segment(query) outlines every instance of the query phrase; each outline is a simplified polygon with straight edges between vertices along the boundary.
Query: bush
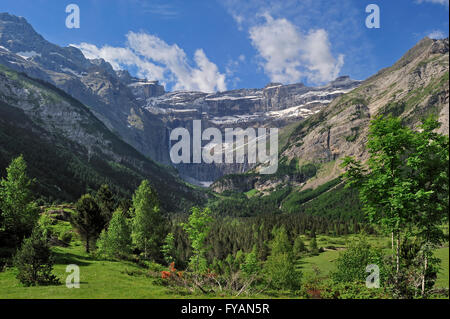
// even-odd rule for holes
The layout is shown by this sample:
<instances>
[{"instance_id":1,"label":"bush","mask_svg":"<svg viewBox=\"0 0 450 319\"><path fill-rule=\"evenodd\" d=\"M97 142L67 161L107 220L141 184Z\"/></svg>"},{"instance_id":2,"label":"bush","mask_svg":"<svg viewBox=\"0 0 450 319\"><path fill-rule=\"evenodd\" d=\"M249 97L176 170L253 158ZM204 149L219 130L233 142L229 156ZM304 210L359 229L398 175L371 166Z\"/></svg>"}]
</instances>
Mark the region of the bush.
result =
<instances>
[{"instance_id":1,"label":"bush","mask_svg":"<svg viewBox=\"0 0 450 319\"><path fill-rule=\"evenodd\" d=\"M287 289L293 291L298 290L300 287L302 274L296 271L294 261L291 253L282 253L278 254L269 256L264 266L264 271L266 280L271 288L281 290Z\"/></svg>"},{"instance_id":2,"label":"bush","mask_svg":"<svg viewBox=\"0 0 450 319\"><path fill-rule=\"evenodd\" d=\"M336 271L331 274L332 277L335 282L365 282L365 280L369 274L366 271L366 267L370 264L376 264L380 269L380 275L383 275L384 264L382 251L371 246L363 236L350 242L347 250L340 253L336 263Z\"/></svg>"},{"instance_id":3,"label":"bush","mask_svg":"<svg viewBox=\"0 0 450 319\"><path fill-rule=\"evenodd\" d=\"M48 244L47 239L42 233L41 228L35 228L30 237L25 239L21 247L14 258L14 264L17 268L19 272L17 276L21 283L27 286L54 284L60 283L56 276L52 274L53 264L53 260L50 248Z\"/></svg>"}]
</instances>

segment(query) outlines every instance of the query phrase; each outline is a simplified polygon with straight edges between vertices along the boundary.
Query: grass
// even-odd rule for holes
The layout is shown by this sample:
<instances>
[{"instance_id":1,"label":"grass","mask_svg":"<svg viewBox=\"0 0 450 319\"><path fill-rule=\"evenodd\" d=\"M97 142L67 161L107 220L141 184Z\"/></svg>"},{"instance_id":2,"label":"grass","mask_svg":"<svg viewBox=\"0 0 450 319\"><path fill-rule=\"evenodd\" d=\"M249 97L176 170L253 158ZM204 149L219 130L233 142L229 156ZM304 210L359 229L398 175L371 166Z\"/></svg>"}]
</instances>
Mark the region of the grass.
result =
<instances>
[{"instance_id":1,"label":"grass","mask_svg":"<svg viewBox=\"0 0 450 319\"><path fill-rule=\"evenodd\" d=\"M448 288L449 286L449 247L445 247L443 248L437 249L435 253L435 257L441 259L440 269L438 273L437 278L435 285L435 287L440 288Z\"/></svg>"},{"instance_id":2,"label":"grass","mask_svg":"<svg viewBox=\"0 0 450 319\"><path fill-rule=\"evenodd\" d=\"M297 261L297 270L301 270L306 277L314 275L314 268L319 269L319 277L325 278L329 276L330 272L334 270L335 266L335 262L342 250L328 250L316 256L311 256L305 257ZM435 256L441 260L440 267L435 285L436 288L449 288L449 246L440 248L435 251ZM345 248L346 242L352 239L353 235L336 237L319 235L317 237L317 242L319 247L325 247L328 245L332 245L339 248ZM382 248L386 248L389 238L378 237L374 236L368 236L368 242L372 245ZM303 238L307 248L309 244L308 238ZM386 252L390 252L390 249L385 249Z\"/></svg>"},{"instance_id":3,"label":"grass","mask_svg":"<svg viewBox=\"0 0 450 319\"><path fill-rule=\"evenodd\" d=\"M162 285L159 278L151 277L148 270L130 261L117 261L99 260L86 253L79 239L75 236L70 247L52 247L55 254L54 274L61 280L61 285L30 287L24 287L16 278L17 272L16 268L9 268L0 273L0 299L98 299L102 298L111 299L182 299L187 298L191 299L210 298L233 298L227 294L215 295L193 294L180 290L175 291L167 286ZM352 239L352 235L337 237L333 236L317 235L317 242L319 247L326 247L331 245L342 250L327 250L316 256L304 257L297 262L297 269L303 272L304 278L310 277L315 274L315 269L319 269L319 277L326 278L335 267L335 262L347 242ZM449 247L436 249L436 256L442 260L436 284L437 288L447 288L449 284ZM70 264L77 264L80 268L80 277L81 283L79 289L68 289L65 285L65 280L68 274L65 267ZM369 236L368 241L380 247L386 247L389 238ZM56 233L66 232L71 226L66 222L59 221L51 230ZM242 296L238 298L265 298L294 297L278 293L271 295ZM310 239L304 236L303 240L308 248Z\"/></svg>"},{"instance_id":4,"label":"grass","mask_svg":"<svg viewBox=\"0 0 450 319\"><path fill-rule=\"evenodd\" d=\"M26 299L30 298L43 299L51 298L60 299L90 299L105 298L110 299L133 298L137 299L144 298L158 299L159 298L181 298L182 296L175 294L167 288L154 283L154 279L143 275L130 276L126 273L141 273L143 269L130 262L120 262L95 260L84 252L82 246L77 245L72 247L64 248L58 247L54 248L56 259L54 270L54 274L61 280L61 285L53 286L48 286L30 287L24 288L15 277L18 272L13 268L0 273L0 298ZM65 279L68 274L65 271L67 264L77 264L80 268L80 289L68 289L65 285Z\"/></svg>"},{"instance_id":5,"label":"grass","mask_svg":"<svg viewBox=\"0 0 450 319\"><path fill-rule=\"evenodd\" d=\"M302 271L305 276L310 276L314 275L314 269L316 266L319 271L319 277L328 277L330 273L335 267L335 261L339 255L339 251L335 250L331 250L318 254L320 255L314 256L306 257L298 261L297 265L297 269Z\"/></svg>"}]
</instances>

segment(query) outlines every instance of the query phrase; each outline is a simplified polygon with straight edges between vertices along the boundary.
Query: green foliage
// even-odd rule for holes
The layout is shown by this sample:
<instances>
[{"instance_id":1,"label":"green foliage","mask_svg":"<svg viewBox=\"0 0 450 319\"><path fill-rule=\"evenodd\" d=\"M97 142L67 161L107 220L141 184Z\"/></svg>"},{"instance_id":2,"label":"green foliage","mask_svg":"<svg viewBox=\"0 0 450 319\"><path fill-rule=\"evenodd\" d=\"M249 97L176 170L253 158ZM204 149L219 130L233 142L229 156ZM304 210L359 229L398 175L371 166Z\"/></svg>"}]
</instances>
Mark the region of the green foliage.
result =
<instances>
[{"instance_id":1,"label":"green foliage","mask_svg":"<svg viewBox=\"0 0 450 319\"><path fill-rule=\"evenodd\" d=\"M386 299L390 297L389 293L386 289L382 288L367 288L365 283L357 282L336 282L330 280L320 283L317 289L320 293L320 298L325 299Z\"/></svg>"},{"instance_id":2,"label":"green foliage","mask_svg":"<svg viewBox=\"0 0 450 319\"><path fill-rule=\"evenodd\" d=\"M101 211L93 197L88 194L82 196L77 202L75 206L75 212L71 216L71 222L74 228L78 231L82 238L85 242L85 248L87 253L91 252L90 251L90 247L91 241L95 240L102 230L104 226L104 221L101 214Z\"/></svg>"},{"instance_id":3,"label":"green foliage","mask_svg":"<svg viewBox=\"0 0 450 319\"><path fill-rule=\"evenodd\" d=\"M369 274L366 271L366 267L371 264L377 265L380 270L380 280L385 275L384 270L383 252L379 249L372 248L364 237L360 237L348 243L347 250L340 253L336 263L336 270L331 276L335 282L345 282L349 283L356 282L365 282L365 280Z\"/></svg>"},{"instance_id":4,"label":"green foliage","mask_svg":"<svg viewBox=\"0 0 450 319\"><path fill-rule=\"evenodd\" d=\"M116 210L113 214L111 219L107 230L103 230L97 242L98 249L100 254L111 258L115 258L119 259L128 257L132 253L131 244L132 246L131 237L131 232L130 227L127 220L122 211Z\"/></svg>"},{"instance_id":5,"label":"green foliage","mask_svg":"<svg viewBox=\"0 0 450 319\"><path fill-rule=\"evenodd\" d=\"M300 235L298 235L295 239L293 247L293 253L295 258L299 258L303 253L307 252L307 249L305 244Z\"/></svg>"},{"instance_id":6,"label":"green foliage","mask_svg":"<svg viewBox=\"0 0 450 319\"><path fill-rule=\"evenodd\" d=\"M25 239L21 247L17 252L14 258L14 266L17 267L18 271L17 279L19 279L21 283L27 286L43 285L48 284L57 284L59 281L56 276L52 274L53 266L53 259L49 244L48 244L46 235L44 235L39 227L36 227L29 238Z\"/></svg>"},{"instance_id":7,"label":"green foliage","mask_svg":"<svg viewBox=\"0 0 450 319\"><path fill-rule=\"evenodd\" d=\"M319 254L319 250L316 237L314 236L311 240L309 246L309 250L312 255L317 255Z\"/></svg>"},{"instance_id":8,"label":"green foliage","mask_svg":"<svg viewBox=\"0 0 450 319\"><path fill-rule=\"evenodd\" d=\"M164 220L160 210L160 203L154 190L151 186L149 180L143 180L133 196L132 225L132 237L133 243L143 254L146 259L151 258L155 260L160 258L160 249L164 236L165 229Z\"/></svg>"},{"instance_id":9,"label":"green foliage","mask_svg":"<svg viewBox=\"0 0 450 319\"><path fill-rule=\"evenodd\" d=\"M187 223L183 223L182 226L184 230L188 235L189 239L191 243L193 254L190 260L190 266L195 272L200 273L206 271L207 266L207 262L205 257L206 249L206 240L208 235L210 231L213 220L210 209L206 208L202 210L197 207L193 207Z\"/></svg>"},{"instance_id":10,"label":"green foliage","mask_svg":"<svg viewBox=\"0 0 450 319\"><path fill-rule=\"evenodd\" d=\"M169 263L175 262L176 256L176 251L174 234L172 233L168 233L164 241L164 243L161 249L162 253L163 253L164 259L168 265Z\"/></svg>"},{"instance_id":11,"label":"green foliage","mask_svg":"<svg viewBox=\"0 0 450 319\"><path fill-rule=\"evenodd\" d=\"M255 244L251 252L245 255L245 259L243 263L241 264L240 268L244 275L248 277L256 275L259 273L261 268L260 261L258 258L258 254L257 247Z\"/></svg>"},{"instance_id":12,"label":"green foliage","mask_svg":"<svg viewBox=\"0 0 450 319\"><path fill-rule=\"evenodd\" d=\"M307 189L300 192L294 191L285 198L282 203L283 207L283 211L291 213L297 212L300 208L299 206L311 200L328 191L337 185L341 182L341 178L337 178L319 186L315 189Z\"/></svg>"},{"instance_id":13,"label":"green foliage","mask_svg":"<svg viewBox=\"0 0 450 319\"><path fill-rule=\"evenodd\" d=\"M289 290L294 291L300 289L301 279L301 272L297 272L295 268L294 260L291 253L278 253L280 254L271 255L268 257L263 269L265 275L265 279L271 288L281 290Z\"/></svg>"},{"instance_id":14,"label":"green foliage","mask_svg":"<svg viewBox=\"0 0 450 319\"><path fill-rule=\"evenodd\" d=\"M273 288L283 290L285 289L294 291L300 288L301 278L301 272L297 272L295 268L295 259L292 252L292 246L291 246L285 229L282 227L273 229L274 238L270 243L271 253L264 265L264 272L267 283Z\"/></svg>"},{"instance_id":15,"label":"green foliage","mask_svg":"<svg viewBox=\"0 0 450 319\"><path fill-rule=\"evenodd\" d=\"M396 283L401 282L403 270L401 268L406 261L401 261L402 240L415 236L424 241L423 247L429 247L441 243L444 239L444 234L441 226L444 221L448 221L449 179L448 171L449 161L449 137L434 132L441 124L431 118L424 120L420 132L416 132L402 124L401 119L389 117L387 118L379 117L371 122L367 146L370 154L367 170L361 163L349 157L345 158L342 164L346 169L344 176L349 186L359 187L360 197L369 221L391 234L396 243L395 255L396 259L395 273L397 277L391 280ZM422 252L422 289L421 294L425 295L427 261L431 256L431 249L427 248Z\"/></svg>"},{"instance_id":16,"label":"green foliage","mask_svg":"<svg viewBox=\"0 0 450 319\"><path fill-rule=\"evenodd\" d=\"M115 200L114 195L107 184L103 184L99 189L96 194L95 199L101 211L101 214L104 220L106 226L108 224L112 217L113 213L117 206Z\"/></svg>"},{"instance_id":17,"label":"green foliage","mask_svg":"<svg viewBox=\"0 0 450 319\"><path fill-rule=\"evenodd\" d=\"M6 170L7 174L6 179L0 179L0 233L4 233L8 239L3 245L15 247L21 242L23 238L30 235L39 217L39 209L33 201L31 189L32 180L29 179L26 173L27 166L22 156L13 160Z\"/></svg>"}]
</instances>

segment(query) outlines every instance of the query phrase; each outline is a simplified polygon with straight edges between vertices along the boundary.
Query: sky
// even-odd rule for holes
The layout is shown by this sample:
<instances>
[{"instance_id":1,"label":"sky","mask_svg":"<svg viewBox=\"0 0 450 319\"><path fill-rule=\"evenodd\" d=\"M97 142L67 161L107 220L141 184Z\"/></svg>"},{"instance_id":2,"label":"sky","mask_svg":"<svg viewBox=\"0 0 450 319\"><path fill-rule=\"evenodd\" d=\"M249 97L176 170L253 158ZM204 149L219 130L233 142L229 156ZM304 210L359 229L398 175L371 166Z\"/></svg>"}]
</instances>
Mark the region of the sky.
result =
<instances>
[{"instance_id":1,"label":"sky","mask_svg":"<svg viewBox=\"0 0 450 319\"><path fill-rule=\"evenodd\" d=\"M166 90L191 90L209 92L246 88L261 88L271 82L287 84L300 82L313 86L323 85L339 76L347 75L354 79L362 80L391 65L425 36L436 38L448 37L449 21L449 0L257 0L74 0L70 1L54 0L1 0L0 11L24 17L46 40L62 46L72 45L81 49L87 58L102 58L110 62L115 69L125 69L135 76L159 81L166 86ZM66 6L70 4L76 4L80 10L80 28L66 28ZM366 12L366 8L370 3L379 6L380 28L367 28L366 19L373 12Z\"/></svg>"}]
</instances>

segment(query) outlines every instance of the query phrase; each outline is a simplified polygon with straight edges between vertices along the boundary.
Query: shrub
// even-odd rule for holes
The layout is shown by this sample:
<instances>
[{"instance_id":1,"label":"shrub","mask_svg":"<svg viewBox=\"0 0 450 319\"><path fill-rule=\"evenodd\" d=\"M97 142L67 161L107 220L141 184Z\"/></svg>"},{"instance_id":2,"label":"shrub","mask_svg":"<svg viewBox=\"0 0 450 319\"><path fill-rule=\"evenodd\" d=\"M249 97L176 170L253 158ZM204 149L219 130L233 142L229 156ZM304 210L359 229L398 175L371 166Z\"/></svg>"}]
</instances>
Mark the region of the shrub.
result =
<instances>
[{"instance_id":1,"label":"shrub","mask_svg":"<svg viewBox=\"0 0 450 319\"><path fill-rule=\"evenodd\" d=\"M30 237L25 239L21 247L16 254L14 258L14 264L17 268L19 272L17 276L21 283L28 286L51 284L55 284L59 282L56 276L52 274L53 264L53 260L50 248L48 244L47 239L43 234L41 228L35 228Z\"/></svg>"},{"instance_id":2,"label":"shrub","mask_svg":"<svg viewBox=\"0 0 450 319\"><path fill-rule=\"evenodd\" d=\"M331 274L332 277L335 282L354 282L358 281L360 282L364 281L368 275L365 268L370 264L375 264L380 268L381 274L383 273L382 269L384 264L382 251L371 246L363 236L350 242L347 250L340 253L336 263L336 271Z\"/></svg>"}]
</instances>

